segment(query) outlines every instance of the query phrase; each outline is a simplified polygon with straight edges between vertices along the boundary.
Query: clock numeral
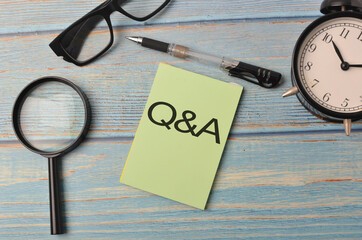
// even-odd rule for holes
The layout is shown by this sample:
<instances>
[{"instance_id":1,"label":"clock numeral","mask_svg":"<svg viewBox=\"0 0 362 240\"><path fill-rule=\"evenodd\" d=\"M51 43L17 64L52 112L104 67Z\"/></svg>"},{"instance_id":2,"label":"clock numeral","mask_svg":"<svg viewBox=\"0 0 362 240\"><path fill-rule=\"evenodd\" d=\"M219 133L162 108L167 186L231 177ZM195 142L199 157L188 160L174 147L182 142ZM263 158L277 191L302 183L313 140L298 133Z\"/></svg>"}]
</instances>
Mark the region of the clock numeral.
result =
<instances>
[{"instance_id":1,"label":"clock numeral","mask_svg":"<svg viewBox=\"0 0 362 240\"><path fill-rule=\"evenodd\" d=\"M345 28L343 28L343 30L341 34L339 35L342 37L346 39L350 31Z\"/></svg>"},{"instance_id":2,"label":"clock numeral","mask_svg":"<svg viewBox=\"0 0 362 240\"><path fill-rule=\"evenodd\" d=\"M331 94L332 93L326 93L323 97L323 101L328 102L330 100Z\"/></svg>"},{"instance_id":3,"label":"clock numeral","mask_svg":"<svg viewBox=\"0 0 362 240\"><path fill-rule=\"evenodd\" d=\"M310 71L312 66L313 66L313 63L311 62L307 62L307 63L304 68L305 68L306 71Z\"/></svg>"},{"instance_id":4,"label":"clock numeral","mask_svg":"<svg viewBox=\"0 0 362 240\"><path fill-rule=\"evenodd\" d=\"M347 107L349 103L350 100L347 98L345 98L345 99L341 105L343 107Z\"/></svg>"},{"instance_id":5,"label":"clock numeral","mask_svg":"<svg viewBox=\"0 0 362 240\"><path fill-rule=\"evenodd\" d=\"M333 39L333 36L327 33L326 34L322 40L323 41L327 43L331 43Z\"/></svg>"},{"instance_id":6,"label":"clock numeral","mask_svg":"<svg viewBox=\"0 0 362 240\"><path fill-rule=\"evenodd\" d=\"M361 41L362 41L362 31L357 39Z\"/></svg>"},{"instance_id":7,"label":"clock numeral","mask_svg":"<svg viewBox=\"0 0 362 240\"><path fill-rule=\"evenodd\" d=\"M313 85L311 86L312 88L316 86L319 82L319 80L315 79L313 81Z\"/></svg>"},{"instance_id":8,"label":"clock numeral","mask_svg":"<svg viewBox=\"0 0 362 240\"><path fill-rule=\"evenodd\" d=\"M311 44L308 49L309 52L312 53L317 49L317 45L315 44Z\"/></svg>"}]
</instances>

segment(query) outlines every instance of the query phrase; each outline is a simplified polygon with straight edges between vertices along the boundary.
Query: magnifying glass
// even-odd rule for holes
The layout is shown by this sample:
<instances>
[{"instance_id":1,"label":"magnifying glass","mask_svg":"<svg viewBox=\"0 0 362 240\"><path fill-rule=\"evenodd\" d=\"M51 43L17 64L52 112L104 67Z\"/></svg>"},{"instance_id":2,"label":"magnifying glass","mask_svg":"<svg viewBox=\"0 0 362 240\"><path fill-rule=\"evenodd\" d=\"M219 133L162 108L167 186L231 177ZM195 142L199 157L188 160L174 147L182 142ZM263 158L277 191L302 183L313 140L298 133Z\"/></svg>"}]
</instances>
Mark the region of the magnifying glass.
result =
<instances>
[{"instance_id":1,"label":"magnifying glass","mask_svg":"<svg viewBox=\"0 0 362 240\"><path fill-rule=\"evenodd\" d=\"M18 96L14 105L12 114L13 128L18 139L26 148L47 158L49 165L49 189L51 232L52 235L63 233L61 219L61 203L59 193L58 161L60 157L76 148L85 138L89 129L91 122L91 108L88 99L82 90L73 83L63 78L50 76L38 79L27 85Z\"/></svg>"}]
</instances>

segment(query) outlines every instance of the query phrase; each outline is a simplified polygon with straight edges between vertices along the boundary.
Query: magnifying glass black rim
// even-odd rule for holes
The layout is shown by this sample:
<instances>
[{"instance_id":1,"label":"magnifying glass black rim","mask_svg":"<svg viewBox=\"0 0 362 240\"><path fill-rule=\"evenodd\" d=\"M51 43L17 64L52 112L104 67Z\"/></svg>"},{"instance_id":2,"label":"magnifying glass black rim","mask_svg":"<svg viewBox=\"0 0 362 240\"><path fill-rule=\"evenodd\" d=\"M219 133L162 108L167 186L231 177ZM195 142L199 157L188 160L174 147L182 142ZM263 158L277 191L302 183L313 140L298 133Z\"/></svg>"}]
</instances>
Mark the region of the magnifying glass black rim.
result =
<instances>
[{"instance_id":1,"label":"magnifying glass black rim","mask_svg":"<svg viewBox=\"0 0 362 240\"><path fill-rule=\"evenodd\" d=\"M75 149L85 138L88 132L91 122L91 109L89 101L86 95L80 88L70 81L66 79L60 77L52 76L47 76L33 81L26 86L20 93L17 98L14 105L12 115L12 122L14 131L18 139L24 146L30 150L43 156L49 158L54 157L58 157ZM37 87L42 84L48 82L57 82L62 83L69 86L75 90L78 94L82 100L84 108L85 114L85 121L82 129L80 133L76 139L66 147L62 149L55 151L44 151L39 149L35 147L27 140L22 131L20 121L20 112L25 101L29 94Z\"/></svg>"}]
</instances>

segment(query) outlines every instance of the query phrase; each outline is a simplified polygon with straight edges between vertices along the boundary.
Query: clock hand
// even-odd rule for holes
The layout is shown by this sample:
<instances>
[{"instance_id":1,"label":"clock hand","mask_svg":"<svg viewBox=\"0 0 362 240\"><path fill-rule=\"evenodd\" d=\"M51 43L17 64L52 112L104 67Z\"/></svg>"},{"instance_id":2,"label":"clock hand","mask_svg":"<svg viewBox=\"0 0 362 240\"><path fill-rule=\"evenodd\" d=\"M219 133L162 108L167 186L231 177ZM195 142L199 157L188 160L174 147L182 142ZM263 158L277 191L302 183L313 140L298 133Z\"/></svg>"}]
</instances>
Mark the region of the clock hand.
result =
<instances>
[{"instance_id":1,"label":"clock hand","mask_svg":"<svg viewBox=\"0 0 362 240\"><path fill-rule=\"evenodd\" d=\"M338 56L342 63L344 63L345 62L340 51L334 41L332 41L334 48Z\"/></svg>"},{"instance_id":2,"label":"clock hand","mask_svg":"<svg viewBox=\"0 0 362 240\"><path fill-rule=\"evenodd\" d=\"M339 49L335 43L336 42L332 41L333 45L334 48L338 56L341 61L341 68L343 71L347 71L351 66L348 62L344 61L344 60L341 53ZM358 67L360 65L354 65L354 67Z\"/></svg>"},{"instance_id":3,"label":"clock hand","mask_svg":"<svg viewBox=\"0 0 362 240\"><path fill-rule=\"evenodd\" d=\"M352 64L350 65L348 66L350 67L362 67L362 64Z\"/></svg>"}]
</instances>

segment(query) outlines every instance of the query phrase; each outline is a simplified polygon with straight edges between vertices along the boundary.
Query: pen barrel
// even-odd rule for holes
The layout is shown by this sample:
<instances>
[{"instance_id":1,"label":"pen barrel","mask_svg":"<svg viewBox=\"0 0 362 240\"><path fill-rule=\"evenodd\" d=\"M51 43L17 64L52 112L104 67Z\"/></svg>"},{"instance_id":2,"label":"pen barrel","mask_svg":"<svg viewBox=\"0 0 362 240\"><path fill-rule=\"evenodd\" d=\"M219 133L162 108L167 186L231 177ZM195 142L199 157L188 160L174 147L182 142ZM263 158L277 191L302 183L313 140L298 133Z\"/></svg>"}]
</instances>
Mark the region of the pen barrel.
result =
<instances>
[{"instance_id":1,"label":"pen barrel","mask_svg":"<svg viewBox=\"0 0 362 240\"><path fill-rule=\"evenodd\" d=\"M181 45L173 44L173 43L169 45L168 52L171 55L178 58L182 58L185 59L189 57L190 49L187 47Z\"/></svg>"},{"instance_id":2,"label":"pen barrel","mask_svg":"<svg viewBox=\"0 0 362 240\"><path fill-rule=\"evenodd\" d=\"M242 62L238 62L240 63L235 67L230 69L229 72L230 75L236 77L240 78L267 88L271 88L275 86L280 82L281 78L282 75L280 73L270 70L256 66Z\"/></svg>"},{"instance_id":3,"label":"pen barrel","mask_svg":"<svg viewBox=\"0 0 362 240\"><path fill-rule=\"evenodd\" d=\"M243 79L266 88L271 88L275 86L280 82L281 78L281 74L277 72L256 66L242 62L237 61L232 59L222 58L192 50L184 46L171 43L167 43L147 38L142 38L142 40L136 42L140 43L144 47L167 53L175 57L185 59L191 59L196 61L208 63L212 63L218 66L227 71L229 71L229 75Z\"/></svg>"},{"instance_id":4,"label":"pen barrel","mask_svg":"<svg viewBox=\"0 0 362 240\"><path fill-rule=\"evenodd\" d=\"M217 66L221 66L222 61L223 63L223 58L222 58L212 55L196 51L180 45L175 45L173 48L173 56L176 56L175 52L177 52L177 56L178 55L183 58L188 59L195 61L204 63L213 64Z\"/></svg>"},{"instance_id":5,"label":"pen barrel","mask_svg":"<svg viewBox=\"0 0 362 240\"><path fill-rule=\"evenodd\" d=\"M159 51L163 52L168 53L169 43L167 43L160 41L155 40L147 38L143 38L141 44L141 46L145 47Z\"/></svg>"}]
</instances>

